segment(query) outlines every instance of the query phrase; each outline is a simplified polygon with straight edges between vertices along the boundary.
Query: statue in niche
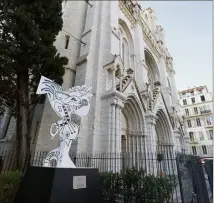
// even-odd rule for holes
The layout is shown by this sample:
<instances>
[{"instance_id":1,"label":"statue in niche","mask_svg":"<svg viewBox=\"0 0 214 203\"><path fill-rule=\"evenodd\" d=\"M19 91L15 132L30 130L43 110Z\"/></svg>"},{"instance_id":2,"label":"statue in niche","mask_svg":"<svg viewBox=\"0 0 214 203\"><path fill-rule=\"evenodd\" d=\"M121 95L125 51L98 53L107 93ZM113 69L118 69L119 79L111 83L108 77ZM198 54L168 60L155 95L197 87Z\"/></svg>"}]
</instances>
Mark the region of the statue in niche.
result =
<instances>
[{"instance_id":1,"label":"statue in niche","mask_svg":"<svg viewBox=\"0 0 214 203\"><path fill-rule=\"evenodd\" d=\"M79 130L79 125L75 121L75 116L82 117L80 116L85 116L89 113L90 105L90 100L92 96L91 91L91 86L89 85L76 86L65 90L60 86L51 80L43 76L42 75L36 94L47 94L49 102L50 102L51 106L58 116L60 116L62 119L56 122L50 127L50 133L52 140L58 133L60 141L60 146L47 154L43 161L43 167L51 167L51 163L54 161L56 163L56 167L67 168L74 168L76 167L72 161L69 156L69 152L72 142L72 140L76 140L78 138Z\"/></svg>"}]
</instances>

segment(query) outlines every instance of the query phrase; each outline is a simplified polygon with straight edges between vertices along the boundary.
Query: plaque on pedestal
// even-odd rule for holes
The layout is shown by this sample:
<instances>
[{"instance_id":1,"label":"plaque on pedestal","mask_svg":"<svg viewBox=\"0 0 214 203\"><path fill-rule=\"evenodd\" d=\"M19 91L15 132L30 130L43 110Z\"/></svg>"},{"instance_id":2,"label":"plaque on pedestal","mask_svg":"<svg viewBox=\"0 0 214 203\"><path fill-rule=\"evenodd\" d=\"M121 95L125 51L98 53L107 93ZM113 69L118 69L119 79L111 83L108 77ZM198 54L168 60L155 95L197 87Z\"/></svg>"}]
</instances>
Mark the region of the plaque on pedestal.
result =
<instances>
[{"instance_id":1,"label":"plaque on pedestal","mask_svg":"<svg viewBox=\"0 0 214 203\"><path fill-rule=\"evenodd\" d=\"M15 199L14 203L103 203L100 181L100 177L98 169L88 168L57 168L35 167L29 167L24 178L21 183Z\"/></svg>"}]
</instances>

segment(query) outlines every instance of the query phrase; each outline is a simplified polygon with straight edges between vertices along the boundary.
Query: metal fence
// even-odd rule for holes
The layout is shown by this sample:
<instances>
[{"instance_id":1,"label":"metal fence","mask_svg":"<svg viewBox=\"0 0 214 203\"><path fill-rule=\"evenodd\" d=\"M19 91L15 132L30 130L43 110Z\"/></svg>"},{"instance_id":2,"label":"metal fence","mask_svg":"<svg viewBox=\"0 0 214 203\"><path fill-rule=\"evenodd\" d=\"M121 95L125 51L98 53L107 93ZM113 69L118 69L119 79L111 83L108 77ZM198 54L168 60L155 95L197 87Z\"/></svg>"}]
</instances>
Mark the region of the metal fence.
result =
<instances>
[{"instance_id":1,"label":"metal fence","mask_svg":"<svg viewBox=\"0 0 214 203\"><path fill-rule=\"evenodd\" d=\"M205 198L207 195L207 201L212 201L212 195L211 191L213 182L211 181L212 177L212 171L209 167L211 163L206 167L203 167L200 161L200 157L190 155L173 153L172 150L168 149L159 153L133 153L96 153L90 154L88 153L70 154L71 159L77 167L87 167L98 168L101 175L102 190L105 198L108 199L114 198L114 201L128 203L136 202L143 203L152 202L157 203L161 202L178 203L189 201L195 202ZM0 174L15 169L15 161L14 152L10 151L2 151L0 154ZM46 151L40 151L31 154L30 165L35 166L43 166L43 160L46 156L48 152ZM52 167L56 166L56 162L52 161ZM23 157L23 164L25 160ZM205 179L209 178L209 181Z\"/></svg>"},{"instance_id":2,"label":"metal fence","mask_svg":"<svg viewBox=\"0 0 214 203\"><path fill-rule=\"evenodd\" d=\"M165 153L145 153L147 154L139 153L96 153L90 154L86 153L74 154L75 153L69 155L77 167L87 167L98 168L101 175L102 187L105 198L109 198L113 195L119 202L141 202L142 198L147 202L151 202L148 198L152 198L140 195L141 200L137 200L136 195L143 193L143 190L148 189L147 193L149 194L153 191L155 199L153 202L157 202L163 195L160 191L164 191L167 192L167 188L172 182L171 177L173 177L173 183L177 182L170 194L170 198L167 199L167 202L180 203L181 201L179 184L176 163L175 154L172 154L170 150ZM3 151L0 155L0 174L15 169L14 153L7 151ZM44 159L48 152L46 151L40 151L31 154L30 165L35 166L42 166ZM132 183L125 183L121 181L125 176L129 176L131 172L129 179ZM128 193L129 199L124 199L127 195ZM51 166L55 166L54 160ZM109 185L105 185L107 180ZM120 187L117 182L119 182L121 183ZM135 183L140 180L142 182ZM158 184L160 186L153 187ZM137 178L134 181L133 177ZM23 157L23 164L25 160ZM142 185L144 181L144 186ZM156 188L154 192L154 188Z\"/></svg>"},{"instance_id":3,"label":"metal fence","mask_svg":"<svg viewBox=\"0 0 214 203\"><path fill-rule=\"evenodd\" d=\"M158 153L145 153L147 154L141 153L95 153L91 154L87 153L81 153L77 154L73 153L69 155L71 159L77 167L87 167L98 168L100 172L111 171L116 172L125 170L127 168L135 167L139 169L144 169L147 173L152 174L156 174L160 172L167 174L176 174L176 154ZM0 172L3 172L15 169L15 155L13 151L9 151L5 150L5 151L0 152ZM46 151L39 151L31 154L30 165L35 166L43 166L43 160L46 156L48 152ZM52 167L56 166L53 159ZM22 157L23 163L24 163L26 157Z\"/></svg>"}]
</instances>

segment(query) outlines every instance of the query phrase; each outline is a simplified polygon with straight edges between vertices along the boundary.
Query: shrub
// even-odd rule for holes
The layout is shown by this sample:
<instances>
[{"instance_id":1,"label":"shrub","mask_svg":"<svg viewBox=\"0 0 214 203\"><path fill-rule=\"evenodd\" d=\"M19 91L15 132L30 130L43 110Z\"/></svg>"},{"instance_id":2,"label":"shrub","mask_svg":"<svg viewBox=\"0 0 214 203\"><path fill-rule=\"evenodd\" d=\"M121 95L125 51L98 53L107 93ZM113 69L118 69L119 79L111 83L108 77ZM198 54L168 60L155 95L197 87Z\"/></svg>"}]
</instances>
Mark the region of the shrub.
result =
<instances>
[{"instance_id":1,"label":"shrub","mask_svg":"<svg viewBox=\"0 0 214 203\"><path fill-rule=\"evenodd\" d=\"M137 168L133 167L134 168L127 169L123 172L121 172L122 188L121 187L122 193L123 197L124 195L124 200L128 202L132 201L133 197L137 198L138 200L141 195L141 191L142 183L144 178L145 172L142 170L138 170Z\"/></svg>"},{"instance_id":2,"label":"shrub","mask_svg":"<svg viewBox=\"0 0 214 203\"><path fill-rule=\"evenodd\" d=\"M18 171L11 171L6 173L0 174L0 202L3 203L12 203L14 198L17 191L21 176L21 173Z\"/></svg>"},{"instance_id":3,"label":"shrub","mask_svg":"<svg viewBox=\"0 0 214 203\"><path fill-rule=\"evenodd\" d=\"M172 176L164 176L166 177L159 176L149 175L145 177L143 181L142 194L142 198L141 196L142 202L156 203L160 202L162 203L167 202L169 201L174 189L176 188L177 184L177 183L174 177Z\"/></svg>"},{"instance_id":4,"label":"shrub","mask_svg":"<svg viewBox=\"0 0 214 203\"><path fill-rule=\"evenodd\" d=\"M119 173L107 172L105 172L101 174L101 186L103 195L105 200L109 200L109 202L113 202L116 198L116 195L120 193L121 186L121 177Z\"/></svg>"},{"instance_id":5,"label":"shrub","mask_svg":"<svg viewBox=\"0 0 214 203\"><path fill-rule=\"evenodd\" d=\"M177 185L177 181L174 176L164 176L156 175L158 176L150 175L145 175L145 172L136 168L131 168L119 173L108 172L102 173L101 178L102 190L105 200L109 200L109 202L114 202L117 196L122 195L125 202L129 203L133 202L148 203L163 203L169 201L172 194Z\"/></svg>"}]
</instances>

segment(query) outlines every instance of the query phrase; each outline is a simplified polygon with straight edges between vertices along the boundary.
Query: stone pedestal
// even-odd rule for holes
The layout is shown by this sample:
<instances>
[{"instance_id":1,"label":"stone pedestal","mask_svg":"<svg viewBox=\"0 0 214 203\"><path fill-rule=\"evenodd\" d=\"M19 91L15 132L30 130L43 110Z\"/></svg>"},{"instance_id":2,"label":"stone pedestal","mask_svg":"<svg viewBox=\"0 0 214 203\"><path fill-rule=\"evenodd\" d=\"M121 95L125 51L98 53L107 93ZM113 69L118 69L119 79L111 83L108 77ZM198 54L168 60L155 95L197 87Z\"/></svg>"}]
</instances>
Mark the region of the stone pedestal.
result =
<instances>
[{"instance_id":1,"label":"stone pedestal","mask_svg":"<svg viewBox=\"0 0 214 203\"><path fill-rule=\"evenodd\" d=\"M99 174L98 169L86 168L56 168L34 167L29 167L21 183L16 197L14 203L77 203L99 203L103 202L101 191L100 178Z\"/></svg>"}]
</instances>

